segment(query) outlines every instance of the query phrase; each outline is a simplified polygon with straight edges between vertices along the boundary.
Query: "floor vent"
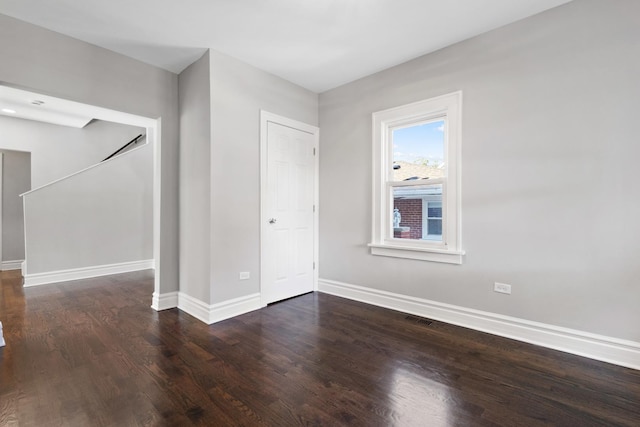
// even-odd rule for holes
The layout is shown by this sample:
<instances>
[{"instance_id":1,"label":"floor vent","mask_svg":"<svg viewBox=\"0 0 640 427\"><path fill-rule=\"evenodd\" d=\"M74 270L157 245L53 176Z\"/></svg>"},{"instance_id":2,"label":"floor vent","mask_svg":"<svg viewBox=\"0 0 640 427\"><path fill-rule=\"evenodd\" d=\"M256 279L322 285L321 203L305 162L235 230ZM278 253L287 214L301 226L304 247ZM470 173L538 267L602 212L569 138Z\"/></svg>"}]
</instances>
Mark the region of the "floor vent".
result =
<instances>
[{"instance_id":1,"label":"floor vent","mask_svg":"<svg viewBox=\"0 0 640 427\"><path fill-rule=\"evenodd\" d=\"M425 318L409 315L405 317L405 319L413 322L428 326L432 324L433 322L434 321Z\"/></svg>"}]
</instances>

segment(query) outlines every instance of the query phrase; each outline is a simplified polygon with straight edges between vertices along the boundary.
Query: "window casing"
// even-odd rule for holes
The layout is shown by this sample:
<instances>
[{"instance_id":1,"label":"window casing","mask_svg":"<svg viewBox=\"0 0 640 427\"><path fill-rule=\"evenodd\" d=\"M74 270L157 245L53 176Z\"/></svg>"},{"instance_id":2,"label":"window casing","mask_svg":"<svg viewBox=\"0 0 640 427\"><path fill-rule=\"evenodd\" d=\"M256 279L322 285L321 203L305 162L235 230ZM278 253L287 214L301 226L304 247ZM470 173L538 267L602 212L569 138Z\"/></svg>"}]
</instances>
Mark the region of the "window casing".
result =
<instances>
[{"instance_id":1,"label":"window casing","mask_svg":"<svg viewBox=\"0 0 640 427\"><path fill-rule=\"evenodd\" d=\"M373 201L371 254L378 255L450 263L461 264L464 253L461 248L460 223L460 147L462 92L457 92L379 112L373 113ZM413 176L402 179L397 171L401 166L393 161L398 159L398 152L394 152L394 136L397 131L435 122L441 123L443 160L438 165L438 173L427 176ZM394 227L394 206L398 215L400 202L407 200L421 201L421 232L409 234L408 227ZM405 167L416 169L413 163L399 162Z\"/></svg>"}]
</instances>

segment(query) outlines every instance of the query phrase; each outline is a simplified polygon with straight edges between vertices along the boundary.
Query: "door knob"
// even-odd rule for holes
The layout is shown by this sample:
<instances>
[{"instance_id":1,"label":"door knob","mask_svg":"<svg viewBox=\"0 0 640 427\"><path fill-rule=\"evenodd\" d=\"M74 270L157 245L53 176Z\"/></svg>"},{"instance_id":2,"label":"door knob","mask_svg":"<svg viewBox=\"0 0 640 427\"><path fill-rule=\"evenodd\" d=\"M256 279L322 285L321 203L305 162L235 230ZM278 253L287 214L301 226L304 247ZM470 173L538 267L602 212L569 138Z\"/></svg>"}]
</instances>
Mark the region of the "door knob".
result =
<instances>
[{"instance_id":1,"label":"door knob","mask_svg":"<svg viewBox=\"0 0 640 427\"><path fill-rule=\"evenodd\" d=\"M275 218L271 218L269 221L270 224L274 224L276 223L276 219Z\"/></svg>"}]
</instances>

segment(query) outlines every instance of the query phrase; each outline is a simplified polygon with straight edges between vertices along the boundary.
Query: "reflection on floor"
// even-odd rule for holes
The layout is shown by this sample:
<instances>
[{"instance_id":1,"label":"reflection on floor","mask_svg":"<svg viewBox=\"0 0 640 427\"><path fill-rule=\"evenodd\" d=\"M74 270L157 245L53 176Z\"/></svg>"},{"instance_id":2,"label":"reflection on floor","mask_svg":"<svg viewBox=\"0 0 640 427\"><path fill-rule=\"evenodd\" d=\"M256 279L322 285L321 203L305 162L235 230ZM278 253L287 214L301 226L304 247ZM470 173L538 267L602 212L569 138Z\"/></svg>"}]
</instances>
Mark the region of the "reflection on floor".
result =
<instances>
[{"instance_id":1,"label":"reflection on floor","mask_svg":"<svg viewBox=\"0 0 640 427\"><path fill-rule=\"evenodd\" d=\"M24 289L18 272L4 272L0 274L0 313L7 345L0 350L0 426L41 426L208 425L289 426L293 425L432 426L636 425L640 417L640 372L433 321L418 321L412 316L327 295L312 293L209 326L176 309L157 313L150 308L153 285L153 272L140 272Z\"/></svg>"}]
</instances>

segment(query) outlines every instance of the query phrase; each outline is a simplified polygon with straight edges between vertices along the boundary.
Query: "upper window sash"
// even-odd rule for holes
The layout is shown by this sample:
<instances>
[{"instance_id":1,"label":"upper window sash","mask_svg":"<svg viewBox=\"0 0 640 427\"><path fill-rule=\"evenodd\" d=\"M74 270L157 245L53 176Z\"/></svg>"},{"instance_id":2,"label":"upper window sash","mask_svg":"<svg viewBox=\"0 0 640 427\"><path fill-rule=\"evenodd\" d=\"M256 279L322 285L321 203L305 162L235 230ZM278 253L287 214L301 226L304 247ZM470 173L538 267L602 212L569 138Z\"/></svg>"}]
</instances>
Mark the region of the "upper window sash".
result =
<instances>
[{"instance_id":1,"label":"upper window sash","mask_svg":"<svg viewBox=\"0 0 640 427\"><path fill-rule=\"evenodd\" d=\"M445 146L446 144L448 132L447 127L448 123L445 112L438 113L419 116L410 120L399 120L396 122L388 122L391 123L395 123L393 125L389 124L386 129L386 138L383 142L383 146L386 147L386 156L384 160L387 170L386 176L387 178L387 182L394 183L401 183L406 181L394 181L394 171L393 167L394 159L394 141L393 132L407 128L409 128L424 125L435 122L443 121L444 130L443 128ZM448 154L445 147L444 157L445 171L445 177L447 171L446 167L448 160ZM415 183L407 184L408 185L416 185Z\"/></svg>"}]
</instances>

